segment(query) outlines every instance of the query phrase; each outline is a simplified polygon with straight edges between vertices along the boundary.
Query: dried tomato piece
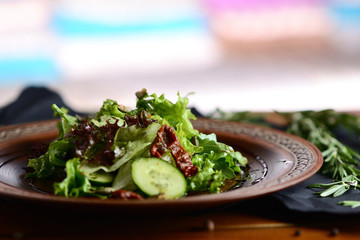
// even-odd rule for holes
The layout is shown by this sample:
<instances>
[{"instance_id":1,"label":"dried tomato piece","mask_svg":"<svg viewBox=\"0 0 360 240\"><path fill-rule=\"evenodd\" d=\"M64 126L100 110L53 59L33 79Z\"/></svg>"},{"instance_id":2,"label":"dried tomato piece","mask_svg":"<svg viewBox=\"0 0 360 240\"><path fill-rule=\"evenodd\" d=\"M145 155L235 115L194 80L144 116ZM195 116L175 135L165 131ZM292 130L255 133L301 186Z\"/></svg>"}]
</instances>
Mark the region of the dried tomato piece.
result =
<instances>
[{"instance_id":1,"label":"dried tomato piece","mask_svg":"<svg viewBox=\"0 0 360 240\"><path fill-rule=\"evenodd\" d=\"M112 193L112 197L114 198L126 200L130 200L135 199L140 200L144 200L144 198L140 195L134 192L120 189L118 190L117 190Z\"/></svg>"},{"instance_id":2,"label":"dried tomato piece","mask_svg":"<svg viewBox=\"0 0 360 240\"><path fill-rule=\"evenodd\" d=\"M161 157L169 148L177 166L184 175L186 177L190 177L194 175L198 172L198 167L192 164L191 158L189 154L185 150L182 146L175 133L175 129L171 126L163 125L158 131L157 136L151 146L150 151L151 155L155 157Z\"/></svg>"}]
</instances>

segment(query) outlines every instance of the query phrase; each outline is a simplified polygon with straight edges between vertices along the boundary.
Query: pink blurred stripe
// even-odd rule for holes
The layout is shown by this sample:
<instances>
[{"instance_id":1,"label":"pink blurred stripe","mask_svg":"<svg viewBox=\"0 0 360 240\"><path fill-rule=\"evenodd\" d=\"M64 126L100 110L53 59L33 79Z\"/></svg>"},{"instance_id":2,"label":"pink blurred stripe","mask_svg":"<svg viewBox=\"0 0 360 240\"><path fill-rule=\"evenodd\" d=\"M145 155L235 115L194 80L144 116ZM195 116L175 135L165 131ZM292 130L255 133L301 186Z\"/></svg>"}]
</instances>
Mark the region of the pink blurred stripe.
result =
<instances>
[{"instance_id":1,"label":"pink blurred stripe","mask_svg":"<svg viewBox=\"0 0 360 240\"><path fill-rule=\"evenodd\" d=\"M293 6L304 5L313 5L324 4L330 0L204 0L204 2L207 6L213 10L219 10L217 11L226 10L254 10L268 8L289 7Z\"/></svg>"}]
</instances>

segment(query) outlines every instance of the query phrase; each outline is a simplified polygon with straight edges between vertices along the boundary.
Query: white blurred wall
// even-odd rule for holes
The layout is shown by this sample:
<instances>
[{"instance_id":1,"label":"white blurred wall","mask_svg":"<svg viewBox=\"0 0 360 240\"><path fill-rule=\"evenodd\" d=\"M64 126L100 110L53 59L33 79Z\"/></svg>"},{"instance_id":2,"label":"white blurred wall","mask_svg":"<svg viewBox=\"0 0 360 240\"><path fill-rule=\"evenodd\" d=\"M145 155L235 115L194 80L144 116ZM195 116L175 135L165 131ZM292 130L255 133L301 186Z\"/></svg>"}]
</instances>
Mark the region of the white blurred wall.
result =
<instances>
[{"instance_id":1,"label":"white blurred wall","mask_svg":"<svg viewBox=\"0 0 360 240\"><path fill-rule=\"evenodd\" d=\"M294 0L290 1L274 0L125 0L120 1L112 0L53 0L0 0L0 107L12 101L23 88L30 85L46 86L60 92L67 102L79 110L93 111L107 98L114 98L126 105L134 104L134 92L144 87L151 92L164 93L174 100L178 91L183 95L194 92L189 101L204 112L209 112L218 107L228 110L248 110L261 111L333 108L344 110L360 109L360 101L356 98L360 83L360 2L352 0Z\"/></svg>"}]
</instances>

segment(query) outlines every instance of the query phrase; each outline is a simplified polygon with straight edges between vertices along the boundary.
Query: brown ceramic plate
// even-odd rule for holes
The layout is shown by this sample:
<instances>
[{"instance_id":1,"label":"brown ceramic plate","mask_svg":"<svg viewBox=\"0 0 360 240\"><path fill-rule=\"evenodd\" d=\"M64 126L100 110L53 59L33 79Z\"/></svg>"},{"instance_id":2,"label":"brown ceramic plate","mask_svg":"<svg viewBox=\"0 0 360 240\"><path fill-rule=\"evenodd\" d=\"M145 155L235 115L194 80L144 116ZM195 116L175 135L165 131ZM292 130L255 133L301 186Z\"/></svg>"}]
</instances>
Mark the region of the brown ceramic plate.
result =
<instances>
[{"instance_id":1,"label":"brown ceramic plate","mask_svg":"<svg viewBox=\"0 0 360 240\"><path fill-rule=\"evenodd\" d=\"M50 141L57 137L56 121L45 121L4 127L0 129L0 197L9 199L55 206L76 207L89 207L93 209L108 209L126 211L144 210L155 211L179 210L184 211L207 208L266 195L290 187L307 179L316 173L322 165L322 156L319 150L310 143L298 137L276 130L248 124L203 119L199 119L194 122L194 127L205 133L217 133L218 140L230 145L237 150L241 151L248 159L253 179L244 187L218 194L206 194L191 196L175 200L158 200L150 199L143 201L128 201L112 199L103 200L92 198L68 198L57 196L35 187L24 179L25 169L28 155L32 146L36 144Z\"/></svg>"}]
</instances>

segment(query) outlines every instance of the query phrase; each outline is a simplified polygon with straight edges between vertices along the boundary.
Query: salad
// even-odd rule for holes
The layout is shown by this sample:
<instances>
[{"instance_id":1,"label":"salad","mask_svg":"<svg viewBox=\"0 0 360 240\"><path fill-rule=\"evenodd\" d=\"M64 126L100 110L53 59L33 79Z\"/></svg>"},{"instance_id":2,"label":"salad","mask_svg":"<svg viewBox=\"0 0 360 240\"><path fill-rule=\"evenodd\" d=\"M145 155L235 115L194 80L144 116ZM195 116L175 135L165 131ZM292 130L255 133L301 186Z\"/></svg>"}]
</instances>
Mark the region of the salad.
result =
<instances>
[{"instance_id":1,"label":"salad","mask_svg":"<svg viewBox=\"0 0 360 240\"><path fill-rule=\"evenodd\" d=\"M145 89L136 93L137 101L135 110L129 110L115 101L109 99L104 102L100 110L92 116L83 117L69 115L67 109L52 105L54 115L62 118L58 123L59 134L56 140L52 141L44 154L28 160L28 173L24 176L28 179L53 179L54 194L69 197L90 197L130 199L159 198L164 199L177 199L193 193L203 192L218 193L224 190L224 186L229 182L240 185L246 177L247 160L242 154L226 144L218 142L215 134L204 134L193 128L191 121L196 119L187 106L189 98L178 95L176 104L168 100L163 96L149 95Z\"/></svg>"}]
</instances>

